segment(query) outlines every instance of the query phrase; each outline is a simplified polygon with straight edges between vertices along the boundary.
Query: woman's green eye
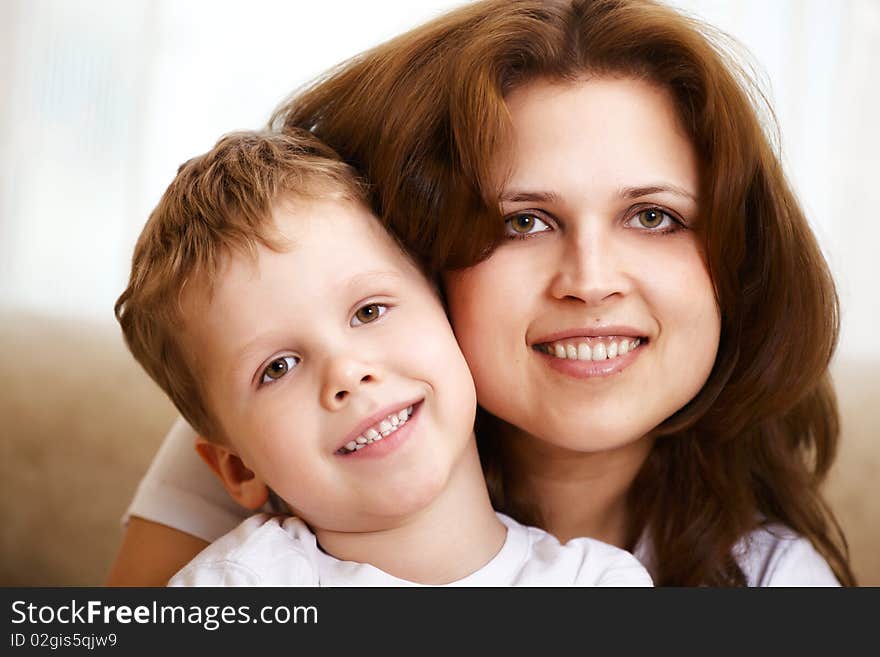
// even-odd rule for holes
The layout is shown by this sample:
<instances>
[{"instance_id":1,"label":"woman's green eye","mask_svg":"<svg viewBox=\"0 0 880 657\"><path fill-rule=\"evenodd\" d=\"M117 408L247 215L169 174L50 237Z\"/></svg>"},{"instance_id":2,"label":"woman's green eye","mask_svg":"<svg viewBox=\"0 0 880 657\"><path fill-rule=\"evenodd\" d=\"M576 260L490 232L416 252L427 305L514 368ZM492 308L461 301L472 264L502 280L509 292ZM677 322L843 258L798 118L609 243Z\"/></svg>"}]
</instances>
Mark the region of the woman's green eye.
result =
<instances>
[{"instance_id":1,"label":"woman's green eye","mask_svg":"<svg viewBox=\"0 0 880 657\"><path fill-rule=\"evenodd\" d=\"M626 228L635 229L651 235L662 235L674 233L687 227L686 223L670 212L656 206L640 209L629 215L624 224Z\"/></svg>"},{"instance_id":2,"label":"woman's green eye","mask_svg":"<svg viewBox=\"0 0 880 657\"><path fill-rule=\"evenodd\" d=\"M379 317L387 311L387 306L373 303L363 306L357 310L352 319L351 324L353 326L357 326L375 321Z\"/></svg>"},{"instance_id":3,"label":"woman's green eye","mask_svg":"<svg viewBox=\"0 0 880 657\"><path fill-rule=\"evenodd\" d=\"M298 364L300 359L294 356L285 356L274 360L264 369L260 384L270 383L283 377Z\"/></svg>"},{"instance_id":4,"label":"woman's green eye","mask_svg":"<svg viewBox=\"0 0 880 657\"><path fill-rule=\"evenodd\" d=\"M638 213L638 218L641 225L647 228L655 228L661 224L666 214L655 208L644 210Z\"/></svg>"},{"instance_id":5,"label":"woman's green eye","mask_svg":"<svg viewBox=\"0 0 880 657\"><path fill-rule=\"evenodd\" d=\"M523 212L512 216L505 220L505 226L506 232L509 236L518 237L545 231L551 228L534 213Z\"/></svg>"}]
</instances>

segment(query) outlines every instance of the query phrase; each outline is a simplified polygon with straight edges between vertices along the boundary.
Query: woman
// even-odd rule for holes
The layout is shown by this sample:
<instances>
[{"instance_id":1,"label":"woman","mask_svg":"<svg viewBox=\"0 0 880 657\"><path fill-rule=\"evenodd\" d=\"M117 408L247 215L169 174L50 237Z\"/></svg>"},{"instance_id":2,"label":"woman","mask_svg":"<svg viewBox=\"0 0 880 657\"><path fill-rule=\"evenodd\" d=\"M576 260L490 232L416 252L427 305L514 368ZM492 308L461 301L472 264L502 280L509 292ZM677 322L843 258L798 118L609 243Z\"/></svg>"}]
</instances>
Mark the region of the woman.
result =
<instances>
[{"instance_id":1,"label":"woman","mask_svg":"<svg viewBox=\"0 0 880 657\"><path fill-rule=\"evenodd\" d=\"M633 551L645 562L658 585L853 584L844 538L817 488L832 463L838 438L837 410L826 370L837 338L837 299L828 269L763 130L752 88L702 26L658 4L633 0L481 2L459 9L357 58L279 110L274 125L309 127L355 165L374 185L376 210L430 271L442 273L453 326L474 375L483 412L477 434L492 496L498 509L566 539L587 534ZM133 521L111 582L124 582L150 554L157 584L205 544L153 523ZM147 499L170 494L174 486L163 485ZM194 534L196 525L185 519L175 526ZM142 514L168 524L167 513ZM192 438L179 431L178 446Z\"/></svg>"}]
</instances>

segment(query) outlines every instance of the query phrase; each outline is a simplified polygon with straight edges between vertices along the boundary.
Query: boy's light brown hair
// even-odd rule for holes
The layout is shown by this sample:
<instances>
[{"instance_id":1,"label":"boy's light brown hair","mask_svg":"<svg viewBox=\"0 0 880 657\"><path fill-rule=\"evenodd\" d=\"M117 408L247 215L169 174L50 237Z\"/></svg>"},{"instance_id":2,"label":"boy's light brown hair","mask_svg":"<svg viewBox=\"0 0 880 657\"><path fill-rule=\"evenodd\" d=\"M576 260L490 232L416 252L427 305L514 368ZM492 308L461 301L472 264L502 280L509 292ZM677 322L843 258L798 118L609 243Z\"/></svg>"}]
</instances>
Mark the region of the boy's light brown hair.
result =
<instances>
[{"instance_id":1,"label":"boy's light brown hair","mask_svg":"<svg viewBox=\"0 0 880 657\"><path fill-rule=\"evenodd\" d=\"M183 416L201 435L214 439L223 436L204 400L192 359L185 351L180 339L183 328L181 297L187 285L208 295L222 259L234 251L254 254L258 244L276 250L284 248L272 221L272 209L286 198L318 198L332 195L363 203L366 197L365 189L353 170L339 159L336 153L305 130L290 130L283 134L268 132L242 132L226 135L208 152L185 162L149 217L135 247L129 284L115 304L115 313L131 353L169 397Z\"/></svg>"}]
</instances>

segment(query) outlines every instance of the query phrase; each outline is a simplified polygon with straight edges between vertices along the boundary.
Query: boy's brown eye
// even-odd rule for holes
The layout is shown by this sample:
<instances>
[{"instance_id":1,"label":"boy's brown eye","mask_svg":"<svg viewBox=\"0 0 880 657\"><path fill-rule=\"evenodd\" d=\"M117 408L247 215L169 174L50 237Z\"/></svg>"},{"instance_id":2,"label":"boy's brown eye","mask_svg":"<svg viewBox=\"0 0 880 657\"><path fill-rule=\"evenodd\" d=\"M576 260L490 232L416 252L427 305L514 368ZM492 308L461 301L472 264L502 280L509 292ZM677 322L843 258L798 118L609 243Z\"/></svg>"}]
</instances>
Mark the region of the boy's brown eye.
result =
<instances>
[{"instance_id":1,"label":"boy's brown eye","mask_svg":"<svg viewBox=\"0 0 880 657\"><path fill-rule=\"evenodd\" d=\"M289 372L299 362L299 358L292 356L288 356L274 359L264 370L261 379L261 383L270 383L281 378Z\"/></svg>"},{"instance_id":2,"label":"boy's brown eye","mask_svg":"<svg viewBox=\"0 0 880 657\"><path fill-rule=\"evenodd\" d=\"M357 310L352 320L351 324L355 326L372 322L384 313L387 307L376 303L363 306Z\"/></svg>"},{"instance_id":3,"label":"boy's brown eye","mask_svg":"<svg viewBox=\"0 0 880 657\"><path fill-rule=\"evenodd\" d=\"M287 373L288 369L287 362L283 359L277 359L270 364L267 368L266 373L270 378L277 379Z\"/></svg>"}]
</instances>

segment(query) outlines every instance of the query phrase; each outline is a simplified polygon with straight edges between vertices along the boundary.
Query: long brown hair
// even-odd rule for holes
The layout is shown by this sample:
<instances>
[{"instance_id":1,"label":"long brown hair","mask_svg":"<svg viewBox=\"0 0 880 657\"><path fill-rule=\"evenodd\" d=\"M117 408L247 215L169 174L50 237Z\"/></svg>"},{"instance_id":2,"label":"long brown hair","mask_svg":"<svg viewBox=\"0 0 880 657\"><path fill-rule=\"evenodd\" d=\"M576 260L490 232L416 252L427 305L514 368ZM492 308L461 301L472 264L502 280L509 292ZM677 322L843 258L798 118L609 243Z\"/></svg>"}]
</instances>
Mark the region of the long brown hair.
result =
<instances>
[{"instance_id":1,"label":"long brown hair","mask_svg":"<svg viewBox=\"0 0 880 657\"><path fill-rule=\"evenodd\" d=\"M272 117L275 128L307 127L335 148L373 184L375 209L404 244L435 271L471 265L490 254L502 227L489 172L493 157L511 134L504 97L510 90L538 78L566 81L589 75L631 76L668 88L701 161L701 235L722 316L721 342L713 371L699 395L656 429L656 445L630 489L631 541L647 530L653 541L658 585L741 585L747 582L733 555L735 544L762 523L780 522L809 539L844 584L853 584L845 538L818 489L835 457L839 434L837 407L827 370L838 336L838 299L828 267L781 167L772 139L773 115L747 73L730 54L730 43L702 24L650 0L487 0L462 7L352 60L290 100ZM481 453L495 506L525 521L540 521L518 502L517 481L505 477L503 449L488 431L480 431Z\"/></svg>"}]
</instances>

